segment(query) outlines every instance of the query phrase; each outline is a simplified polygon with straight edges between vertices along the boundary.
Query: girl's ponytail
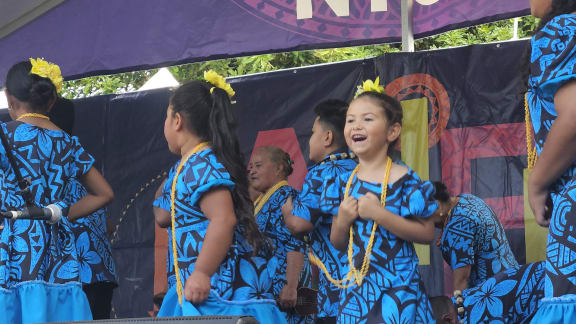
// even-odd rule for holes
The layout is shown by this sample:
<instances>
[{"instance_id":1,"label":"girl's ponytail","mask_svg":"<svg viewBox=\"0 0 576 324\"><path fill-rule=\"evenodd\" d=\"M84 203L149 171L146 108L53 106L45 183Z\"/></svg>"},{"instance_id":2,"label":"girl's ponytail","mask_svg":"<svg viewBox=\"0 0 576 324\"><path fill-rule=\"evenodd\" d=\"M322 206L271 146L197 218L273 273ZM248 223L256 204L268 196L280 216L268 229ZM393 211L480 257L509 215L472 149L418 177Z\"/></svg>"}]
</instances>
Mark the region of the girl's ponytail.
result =
<instances>
[{"instance_id":1,"label":"girl's ponytail","mask_svg":"<svg viewBox=\"0 0 576 324\"><path fill-rule=\"evenodd\" d=\"M254 218L254 208L249 196L248 183L246 167L243 162L244 161L236 135L237 124L228 93L220 88L214 87L210 89L212 100L212 106L208 117L209 129L208 139L212 144L212 148L219 161L225 166L236 186L232 194L235 205L235 210L240 229L244 235L247 242L257 250L265 249L265 238L259 229Z\"/></svg>"}]
</instances>

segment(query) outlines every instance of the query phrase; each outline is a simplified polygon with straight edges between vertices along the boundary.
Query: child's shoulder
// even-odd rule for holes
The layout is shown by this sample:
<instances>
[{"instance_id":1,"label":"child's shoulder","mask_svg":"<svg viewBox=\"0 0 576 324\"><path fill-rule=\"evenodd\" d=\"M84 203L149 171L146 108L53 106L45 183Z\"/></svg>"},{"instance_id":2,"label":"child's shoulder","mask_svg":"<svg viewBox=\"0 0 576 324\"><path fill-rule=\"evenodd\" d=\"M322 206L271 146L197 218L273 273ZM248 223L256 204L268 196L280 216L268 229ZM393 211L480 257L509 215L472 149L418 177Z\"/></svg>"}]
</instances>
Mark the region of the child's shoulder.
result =
<instances>
[{"instance_id":1,"label":"child's shoulder","mask_svg":"<svg viewBox=\"0 0 576 324\"><path fill-rule=\"evenodd\" d=\"M389 180L388 183L391 184L395 183L403 178L413 172L410 168L403 164L401 164L393 163L390 172Z\"/></svg>"},{"instance_id":2,"label":"child's shoulder","mask_svg":"<svg viewBox=\"0 0 576 324\"><path fill-rule=\"evenodd\" d=\"M192 156L188 159L183 167L182 172L187 174L187 177L192 176L199 179L204 179L216 177L217 178L230 178L230 176L224 165L220 162L218 160L215 154L209 149L200 152ZM178 167L180 161L178 161L174 167Z\"/></svg>"}]
</instances>

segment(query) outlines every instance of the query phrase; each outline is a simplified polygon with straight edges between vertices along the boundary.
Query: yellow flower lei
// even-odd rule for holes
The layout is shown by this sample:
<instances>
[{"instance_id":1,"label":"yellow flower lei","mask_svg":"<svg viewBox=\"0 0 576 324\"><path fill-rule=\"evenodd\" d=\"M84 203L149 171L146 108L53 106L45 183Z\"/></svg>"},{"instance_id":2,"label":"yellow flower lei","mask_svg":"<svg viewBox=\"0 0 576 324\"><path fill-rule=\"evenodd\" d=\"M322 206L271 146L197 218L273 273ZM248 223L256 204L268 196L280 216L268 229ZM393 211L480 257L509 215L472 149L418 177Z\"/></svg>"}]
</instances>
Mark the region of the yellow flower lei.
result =
<instances>
[{"instance_id":1,"label":"yellow flower lei","mask_svg":"<svg viewBox=\"0 0 576 324\"><path fill-rule=\"evenodd\" d=\"M231 98L235 95L235 91L232 89L231 85L227 83L224 77L220 75L216 72L212 70L209 70L204 72L204 79L215 87L219 88L227 92L229 97L230 98ZM214 88L210 89L211 94Z\"/></svg>"},{"instance_id":2,"label":"yellow flower lei","mask_svg":"<svg viewBox=\"0 0 576 324\"><path fill-rule=\"evenodd\" d=\"M50 79L54 85L56 89L57 93L61 92L63 84L63 78L61 74L61 71L58 65L48 62L40 58L34 59L30 58L30 63L32 64L32 68L30 72L32 74L38 75L38 76Z\"/></svg>"},{"instance_id":3,"label":"yellow flower lei","mask_svg":"<svg viewBox=\"0 0 576 324\"><path fill-rule=\"evenodd\" d=\"M361 94L365 92L371 92L369 91L380 93L384 93L385 91L383 86L379 84L379 77L378 77L374 80L376 81L368 80L367 80L362 83L363 84L358 86L355 96L355 98L359 96Z\"/></svg>"}]
</instances>

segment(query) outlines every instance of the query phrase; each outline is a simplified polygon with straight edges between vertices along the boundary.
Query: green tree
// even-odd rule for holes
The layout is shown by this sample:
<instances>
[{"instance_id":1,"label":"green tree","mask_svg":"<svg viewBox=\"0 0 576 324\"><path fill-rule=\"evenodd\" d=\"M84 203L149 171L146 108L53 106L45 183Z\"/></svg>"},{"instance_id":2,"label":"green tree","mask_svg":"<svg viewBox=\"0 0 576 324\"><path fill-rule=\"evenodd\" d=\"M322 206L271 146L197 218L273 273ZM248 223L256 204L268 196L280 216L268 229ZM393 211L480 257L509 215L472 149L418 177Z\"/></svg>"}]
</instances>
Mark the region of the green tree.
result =
<instances>
[{"instance_id":1,"label":"green tree","mask_svg":"<svg viewBox=\"0 0 576 324\"><path fill-rule=\"evenodd\" d=\"M204 71L210 69L226 76L235 76L317 64L374 57L388 53L401 51L400 43L379 45L300 51L250 56L194 63L169 67L170 71L179 82L183 82L196 79L201 79ZM415 49L419 51L439 49L443 48L510 40L513 36L514 19L511 19L452 31L415 41ZM63 96L69 98L78 98L103 94L122 93L138 89L157 72L157 68L152 70L138 71L118 74L92 77L64 82ZM532 16L519 18L518 38L530 37L538 21Z\"/></svg>"}]
</instances>

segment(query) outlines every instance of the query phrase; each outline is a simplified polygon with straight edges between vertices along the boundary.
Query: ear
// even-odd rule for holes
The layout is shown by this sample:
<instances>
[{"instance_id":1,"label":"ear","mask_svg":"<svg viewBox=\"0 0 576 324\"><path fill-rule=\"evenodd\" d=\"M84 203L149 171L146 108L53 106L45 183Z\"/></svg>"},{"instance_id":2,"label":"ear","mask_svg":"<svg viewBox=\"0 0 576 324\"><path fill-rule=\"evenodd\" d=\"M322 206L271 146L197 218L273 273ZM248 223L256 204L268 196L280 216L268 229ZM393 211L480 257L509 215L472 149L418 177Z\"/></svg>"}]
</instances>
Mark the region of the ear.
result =
<instances>
[{"instance_id":1,"label":"ear","mask_svg":"<svg viewBox=\"0 0 576 324\"><path fill-rule=\"evenodd\" d=\"M401 133L401 125L398 123L394 123L396 124L391 125L389 129L388 130L388 141L389 143L393 142L397 139L398 139Z\"/></svg>"},{"instance_id":2,"label":"ear","mask_svg":"<svg viewBox=\"0 0 576 324\"><path fill-rule=\"evenodd\" d=\"M332 145L334 141L334 135L332 131L330 130L325 131L323 138L324 146L324 147L328 147Z\"/></svg>"},{"instance_id":3,"label":"ear","mask_svg":"<svg viewBox=\"0 0 576 324\"><path fill-rule=\"evenodd\" d=\"M277 164L275 167L275 171L278 176L280 176L282 174L283 170L283 166L281 164Z\"/></svg>"},{"instance_id":4,"label":"ear","mask_svg":"<svg viewBox=\"0 0 576 324\"><path fill-rule=\"evenodd\" d=\"M175 130L178 131L182 130L182 129L184 126L184 120L181 114L177 112L173 114L173 125Z\"/></svg>"}]
</instances>

